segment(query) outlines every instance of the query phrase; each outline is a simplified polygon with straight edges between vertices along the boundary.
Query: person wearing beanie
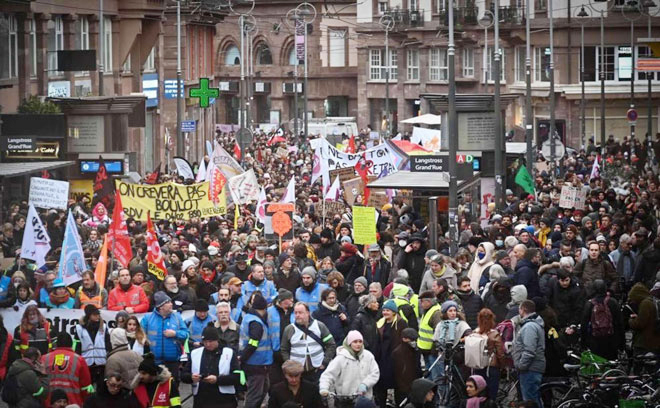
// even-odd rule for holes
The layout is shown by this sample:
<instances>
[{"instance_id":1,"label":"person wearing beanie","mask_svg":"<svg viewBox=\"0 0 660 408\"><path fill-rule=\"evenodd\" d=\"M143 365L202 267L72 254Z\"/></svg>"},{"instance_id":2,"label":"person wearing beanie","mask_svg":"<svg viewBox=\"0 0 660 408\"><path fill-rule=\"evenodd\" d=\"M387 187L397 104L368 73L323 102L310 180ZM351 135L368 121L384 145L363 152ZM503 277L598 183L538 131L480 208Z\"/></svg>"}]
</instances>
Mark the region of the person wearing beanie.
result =
<instances>
[{"instance_id":1,"label":"person wearing beanie","mask_svg":"<svg viewBox=\"0 0 660 408\"><path fill-rule=\"evenodd\" d=\"M215 322L215 316L209 315L209 306L207 302L202 299L197 299L194 306L195 314L184 320L189 331L189 336L187 340L188 344L189 350L200 347L202 344L202 332L209 324Z\"/></svg>"},{"instance_id":2,"label":"person wearing beanie","mask_svg":"<svg viewBox=\"0 0 660 408\"><path fill-rule=\"evenodd\" d=\"M57 388L51 391L50 398L50 403L49 407L54 408L66 408L69 403L67 393L63 389Z\"/></svg>"},{"instance_id":3,"label":"person wearing beanie","mask_svg":"<svg viewBox=\"0 0 660 408\"><path fill-rule=\"evenodd\" d=\"M173 304L170 298L163 291L159 291L154 294L154 312L144 315L139 325L147 335L150 345L150 350L156 357L156 363L164 365L173 377L178 383L179 377L179 360L182 352L181 345L188 338L188 330L183 319L179 313L173 310Z\"/></svg>"},{"instance_id":4,"label":"person wearing beanie","mask_svg":"<svg viewBox=\"0 0 660 408\"><path fill-rule=\"evenodd\" d=\"M86 398L94 393L93 383L89 368L85 358L78 354L72 349L73 341L70 335L66 332L60 332L57 336L57 347L52 351L42 356L44 367L50 390L59 389L66 392L66 397L69 403L74 404L82 405ZM53 397L53 390L50 396L50 403L57 401ZM47 399L46 406L50 406Z\"/></svg>"},{"instance_id":5,"label":"person wearing beanie","mask_svg":"<svg viewBox=\"0 0 660 408\"><path fill-rule=\"evenodd\" d=\"M146 313L149 308L149 300L142 287L135 285L131 282L131 276L128 269L124 268L119 271L119 284L110 291L108 298L108 310L117 311L125 310L128 314L139 313Z\"/></svg>"},{"instance_id":6,"label":"person wearing beanie","mask_svg":"<svg viewBox=\"0 0 660 408\"><path fill-rule=\"evenodd\" d=\"M235 351L230 346L220 343L220 337L218 331L212 322L202 329L201 343L204 345L193 350L182 372L182 382L192 385L192 393L194 397L193 408L226 407L237 407L236 388L241 382L238 357Z\"/></svg>"},{"instance_id":7,"label":"person wearing beanie","mask_svg":"<svg viewBox=\"0 0 660 408\"><path fill-rule=\"evenodd\" d=\"M354 330L358 331L363 335L364 347L373 353L377 353L379 337L377 326L377 322L379 318L379 312L380 306L378 300L374 295L368 294L362 294L359 298L359 308L357 313L354 318L350 320L350 330Z\"/></svg>"},{"instance_id":8,"label":"person wearing beanie","mask_svg":"<svg viewBox=\"0 0 660 408\"><path fill-rule=\"evenodd\" d=\"M105 370L105 378L111 373L118 373L122 380L122 387L129 388L138 371L138 367L142 361L142 356L129 348L127 335L125 330L121 328L112 329L111 336L112 349L108 354Z\"/></svg>"},{"instance_id":9,"label":"person wearing beanie","mask_svg":"<svg viewBox=\"0 0 660 408\"><path fill-rule=\"evenodd\" d=\"M181 408L181 399L177 385L178 383L169 369L164 365L158 365L155 357L151 352L143 356L143 359L138 368L138 373L133 380L131 388L142 407L155 406L168 406L172 408Z\"/></svg>"},{"instance_id":10,"label":"person wearing beanie","mask_svg":"<svg viewBox=\"0 0 660 408\"><path fill-rule=\"evenodd\" d=\"M345 276L345 281L350 287L358 276L362 276L364 259L359 252L357 247L350 243L344 242L340 248L340 257L335 262L335 268Z\"/></svg>"},{"instance_id":11,"label":"person wearing beanie","mask_svg":"<svg viewBox=\"0 0 660 408\"><path fill-rule=\"evenodd\" d=\"M472 330L465 320L462 314L458 310L458 304L450 299L441 304L442 319L435 328L433 336L433 341L440 346L440 350L445 351L456 346L464 337L470 334ZM444 367L444 362L441 358L437 365Z\"/></svg>"},{"instance_id":12,"label":"person wearing beanie","mask_svg":"<svg viewBox=\"0 0 660 408\"><path fill-rule=\"evenodd\" d=\"M368 251L368 260L362 264L364 264L362 274L362 276L366 277L368 284L376 282L380 283L382 288L386 287L391 272L392 266L390 262L382 256L382 251L379 245L377 243L369 246Z\"/></svg>"},{"instance_id":13,"label":"person wearing beanie","mask_svg":"<svg viewBox=\"0 0 660 408\"><path fill-rule=\"evenodd\" d=\"M487 385L486 381L481 375L471 375L466 381L466 391L467 399L465 407L468 408L497 408L497 403L493 400L488 398Z\"/></svg>"},{"instance_id":14,"label":"person wearing beanie","mask_svg":"<svg viewBox=\"0 0 660 408\"><path fill-rule=\"evenodd\" d=\"M454 291L457 287L457 272L451 265L451 263L445 261L444 257L441 254L437 253L432 255L428 261L429 268L425 271L419 291L421 293L432 289L433 281L442 278L448 283L449 287Z\"/></svg>"},{"instance_id":15,"label":"person wearing beanie","mask_svg":"<svg viewBox=\"0 0 660 408\"><path fill-rule=\"evenodd\" d=\"M269 391L269 397L268 408L314 408L324 406L317 384L308 381L302 378L302 373L305 371L303 365L297 361L287 360L282 363L281 370L283 373L282 379L274 384Z\"/></svg>"},{"instance_id":16,"label":"person wearing beanie","mask_svg":"<svg viewBox=\"0 0 660 408\"><path fill-rule=\"evenodd\" d=\"M392 358L394 362L394 372L397 373L395 380L396 384L395 391L395 400L397 400L397 406L401 406L401 400L408 398L411 390L411 384L416 379L422 377L421 363L421 355L417 346L418 332L412 328L408 327L402 331L401 343L393 349Z\"/></svg>"},{"instance_id":17,"label":"person wearing beanie","mask_svg":"<svg viewBox=\"0 0 660 408\"><path fill-rule=\"evenodd\" d=\"M319 382L320 396L327 397L331 391L338 395L358 395L371 398L373 394L373 388L380 378L380 369L373 354L364 348L363 338L360 332L353 330L346 335L342 345L337 349L337 353L321 376Z\"/></svg>"},{"instance_id":18,"label":"person wearing beanie","mask_svg":"<svg viewBox=\"0 0 660 408\"><path fill-rule=\"evenodd\" d=\"M110 334L107 326L101 317L99 309L94 304L89 304L85 306L84 315L80 322L75 328L75 351L83 357L84 357L88 364L93 383L96 383L104 377L107 354L111 349Z\"/></svg>"},{"instance_id":19,"label":"person wearing beanie","mask_svg":"<svg viewBox=\"0 0 660 408\"><path fill-rule=\"evenodd\" d=\"M311 313L314 313L318 308L318 306L321 301L321 293L328 288L327 284L320 283L316 281L316 269L311 266L306 266L301 273L301 286L295 290L295 296L298 301L307 304Z\"/></svg>"},{"instance_id":20,"label":"person wearing beanie","mask_svg":"<svg viewBox=\"0 0 660 408\"><path fill-rule=\"evenodd\" d=\"M333 232L328 228L326 228L321 231L320 236L320 247L316 251L316 255L318 260L328 257L334 261L338 259L341 256L340 245L335 241Z\"/></svg>"},{"instance_id":21,"label":"person wearing beanie","mask_svg":"<svg viewBox=\"0 0 660 408\"><path fill-rule=\"evenodd\" d=\"M351 285L352 289L350 293L344 303L346 307L348 315L351 320L357 313L360 307L360 303L359 300L361 296L368 294L368 285L365 277L360 276L354 280L353 284Z\"/></svg>"},{"instance_id":22,"label":"person wearing beanie","mask_svg":"<svg viewBox=\"0 0 660 408\"><path fill-rule=\"evenodd\" d=\"M390 299L383 304L381 309L382 317L377 323L377 327L379 338L379 345L376 356L375 356L380 369L380 378L374 391L378 405L384 407L386 403L388 390L396 388L396 378L397 374L394 370L394 363L392 357L392 353L395 348L401 344L402 333L408 326L406 320L398 313L399 309L397 303L394 299Z\"/></svg>"},{"instance_id":23,"label":"person wearing beanie","mask_svg":"<svg viewBox=\"0 0 660 408\"><path fill-rule=\"evenodd\" d=\"M273 304L267 308L267 312L269 327L273 335L275 345L273 349L274 355L274 363L270 373L271 384L275 384L284 381L284 377L280 368L279 368L284 361L281 355L279 346L285 329L288 325L292 318L293 313L294 297L292 292L286 289L282 288L278 290L278 294Z\"/></svg>"}]
</instances>

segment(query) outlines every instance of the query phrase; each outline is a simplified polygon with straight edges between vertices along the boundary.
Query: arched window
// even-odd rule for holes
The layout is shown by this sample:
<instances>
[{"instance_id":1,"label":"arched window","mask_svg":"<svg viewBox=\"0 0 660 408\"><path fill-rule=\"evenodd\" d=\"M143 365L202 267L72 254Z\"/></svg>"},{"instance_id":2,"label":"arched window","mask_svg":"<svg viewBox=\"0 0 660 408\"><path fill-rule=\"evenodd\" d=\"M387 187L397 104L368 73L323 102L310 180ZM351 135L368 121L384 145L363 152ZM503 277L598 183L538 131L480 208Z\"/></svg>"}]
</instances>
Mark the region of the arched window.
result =
<instances>
[{"instance_id":1,"label":"arched window","mask_svg":"<svg viewBox=\"0 0 660 408\"><path fill-rule=\"evenodd\" d=\"M255 56L257 65L272 65L273 61L271 52L268 46L265 42L261 42L256 48L256 52Z\"/></svg>"},{"instance_id":2,"label":"arched window","mask_svg":"<svg viewBox=\"0 0 660 408\"><path fill-rule=\"evenodd\" d=\"M288 64L291 65L296 65L296 59L297 61L296 54L296 50L295 45L292 45L289 50L288 59Z\"/></svg>"},{"instance_id":3,"label":"arched window","mask_svg":"<svg viewBox=\"0 0 660 408\"><path fill-rule=\"evenodd\" d=\"M228 47L227 47L225 51L225 65L240 65L240 52L236 45L232 45Z\"/></svg>"}]
</instances>

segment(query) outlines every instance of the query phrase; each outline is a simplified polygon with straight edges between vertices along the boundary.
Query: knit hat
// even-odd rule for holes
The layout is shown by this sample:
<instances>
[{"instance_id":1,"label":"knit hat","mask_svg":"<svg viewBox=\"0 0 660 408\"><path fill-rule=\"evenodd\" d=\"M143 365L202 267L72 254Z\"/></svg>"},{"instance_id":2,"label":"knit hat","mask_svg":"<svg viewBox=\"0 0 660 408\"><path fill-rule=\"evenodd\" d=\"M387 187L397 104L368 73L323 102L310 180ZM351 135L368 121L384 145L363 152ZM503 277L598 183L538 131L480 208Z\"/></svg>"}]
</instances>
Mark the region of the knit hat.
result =
<instances>
[{"instance_id":1,"label":"knit hat","mask_svg":"<svg viewBox=\"0 0 660 408\"><path fill-rule=\"evenodd\" d=\"M53 404L58 401L62 400L66 400L68 404L68 399L67 395L65 391L59 388L58 388L56 389L55 389L51 392L50 397L51 404Z\"/></svg>"},{"instance_id":2,"label":"knit hat","mask_svg":"<svg viewBox=\"0 0 660 408\"><path fill-rule=\"evenodd\" d=\"M350 345L352 343L357 340L362 340L363 342L363 337L361 333L359 331L355 330L350 330L346 337L346 343Z\"/></svg>"},{"instance_id":3,"label":"knit hat","mask_svg":"<svg viewBox=\"0 0 660 408\"><path fill-rule=\"evenodd\" d=\"M308 266L304 268L303 269L301 273L301 278L303 275L307 275L310 276L314 281L316 278L316 269L312 266Z\"/></svg>"},{"instance_id":4,"label":"knit hat","mask_svg":"<svg viewBox=\"0 0 660 408\"><path fill-rule=\"evenodd\" d=\"M442 266L444 264L444 260L442 256L442 255L436 253L436 254L430 257L430 261L433 263L434 263L438 264Z\"/></svg>"},{"instance_id":5,"label":"knit hat","mask_svg":"<svg viewBox=\"0 0 660 408\"><path fill-rule=\"evenodd\" d=\"M494 256L494 259L496 262L508 256L508 252L505 250L500 250L496 252Z\"/></svg>"},{"instance_id":6,"label":"knit hat","mask_svg":"<svg viewBox=\"0 0 660 408\"><path fill-rule=\"evenodd\" d=\"M266 300L265 300L263 296L259 295L258 295L253 298L252 303L252 308L256 310L266 310L268 305Z\"/></svg>"},{"instance_id":7,"label":"knit hat","mask_svg":"<svg viewBox=\"0 0 660 408\"><path fill-rule=\"evenodd\" d=\"M123 345L128 344L128 341L125 329L121 328L114 328L110 333L110 338L111 344L113 349Z\"/></svg>"},{"instance_id":8,"label":"knit hat","mask_svg":"<svg viewBox=\"0 0 660 408\"><path fill-rule=\"evenodd\" d=\"M294 297L292 292L284 288L280 288L278 291L277 300L280 301L286 300L289 299L293 299Z\"/></svg>"},{"instance_id":9,"label":"knit hat","mask_svg":"<svg viewBox=\"0 0 660 408\"><path fill-rule=\"evenodd\" d=\"M507 236L504 241L506 249L507 248L512 248L520 242L513 236Z\"/></svg>"},{"instance_id":10,"label":"knit hat","mask_svg":"<svg viewBox=\"0 0 660 408\"><path fill-rule=\"evenodd\" d=\"M215 256L219 253L219 249L218 246L214 245L212 245L213 243L209 245L207 249L210 256Z\"/></svg>"},{"instance_id":11,"label":"knit hat","mask_svg":"<svg viewBox=\"0 0 660 408\"><path fill-rule=\"evenodd\" d=\"M354 280L354 283L358 283L362 285L365 289L368 288L368 283L365 277L361 276Z\"/></svg>"},{"instance_id":12,"label":"knit hat","mask_svg":"<svg viewBox=\"0 0 660 408\"><path fill-rule=\"evenodd\" d=\"M527 299L527 290L525 286L523 285L516 285L511 288L511 294L512 302L518 304L522 303L523 301Z\"/></svg>"},{"instance_id":13,"label":"knit hat","mask_svg":"<svg viewBox=\"0 0 660 408\"><path fill-rule=\"evenodd\" d=\"M73 341L70 335L70 334L65 331L63 331L57 334L57 344L56 342L57 347L72 347L73 345Z\"/></svg>"},{"instance_id":14,"label":"knit hat","mask_svg":"<svg viewBox=\"0 0 660 408\"><path fill-rule=\"evenodd\" d=\"M100 312L98 308L95 305L91 304L87 304L84 309L85 318L86 317L88 317L94 314L100 314Z\"/></svg>"},{"instance_id":15,"label":"knit hat","mask_svg":"<svg viewBox=\"0 0 660 408\"><path fill-rule=\"evenodd\" d=\"M592 221L592 220L589 216L585 216L581 219L581 223L583 227L585 226L587 222Z\"/></svg>"},{"instance_id":16,"label":"knit hat","mask_svg":"<svg viewBox=\"0 0 660 408\"><path fill-rule=\"evenodd\" d=\"M53 288L64 287L66 287L62 279L55 279L53 283Z\"/></svg>"},{"instance_id":17,"label":"knit hat","mask_svg":"<svg viewBox=\"0 0 660 408\"><path fill-rule=\"evenodd\" d=\"M164 292L163 291L159 291L154 294L154 305L156 309L160 308L160 307L169 302L172 302L171 298Z\"/></svg>"},{"instance_id":18,"label":"knit hat","mask_svg":"<svg viewBox=\"0 0 660 408\"><path fill-rule=\"evenodd\" d=\"M503 277L507 276L503 268L498 264L492 264L489 270L489 278L490 282L494 282Z\"/></svg>"},{"instance_id":19,"label":"knit hat","mask_svg":"<svg viewBox=\"0 0 660 408\"><path fill-rule=\"evenodd\" d=\"M410 327L408 327L402 331L401 336L403 338L407 338L414 341L418 339L418 334L416 330Z\"/></svg>"},{"instance_id":20,"label":"knit hat","mask_svg":"<svg viewBox=\"0 0 660 408\"><path fill-rule=\"evenodd\" d=\"M345 242L341 244L340 250L349 254L353 255L357 253L357 247L349 242Z\"/></svg>"},{"instance_id":21,"label":"knit hat","mask_svg":"<svg viewBox=\"0 0 660 408\"><path fill-rule=\"evenodd\" d=\"M116 313L115 320L117 321L121 318L123 318L125 322L126 321L127 321L130 316L126 311L123 310Z\"/></svg>"},{"instance_id":22,"label":"knit hat","mask_svg":"<svg viewBox=\"0 0 660 408\"><path fill-rule=\"evenodd\" d=\"M473 375L468 378L470 381L470 379L474 381L478 393L482 391L487 388L487 383L485 379L481 376L479 375Z\"/></svg>"},{"instance_id":23,"label":"knit hat","mask_svg":"<svg viewBox=\"0 0 660 408\"><path fill-rule=\"evenodd\" d=\"M197 301L195 303L194 308L195 312L207 312L209 311L209 307L207 302L202 299L197 299Z\"/></svg>"},{"instance_id":24,"label":"knit hat","mask_svg":"<svg viewBox=\"0 0 660 408\"><path fill-rule=\"evenodd\" d=\"M213 323L210 323L203 329L202 334L202 340L209 341L219 341L220 339L218 332L218 330L214 327Z\"/></svg>"},{"instance_id":25,"label":"knit hat","mask_svg":"<svg viewBox=\"0 0 660 408\"><path fill-rule=\"evenodd\" d=\"M439 253L434 249L430 249L426 251L425 256L427 258L431 258Z\"/></svg>"},{"instance_id":26,"label":"knit hat","mask_svg":"<svg viewBox=\"0 0 660 408\"><path fill-rule=\"evenodd\" d=\"M458 310L458 306L456 302L451 300L446 300L448 301L443 302L441 306L441 311L442 313L446 313L452 307Z\"/></svg>"},{"instance_id":27,"label":"knit hat","mask_svg":"<svg viewBox=\"0 0 660 408\"><path fill-rule=\"evenodd\" d=\"M399 312L398 311L398 307L393 299L389 299L383 304L382 309L388 309L395 313Z\"/></svg>"},{"instance_id":28,"label":"knit hat","mask_svg":"<svg viewBox=\"0 0 660 408\"><path fill-rule=\"evenodd\" d=\"M196 266L192 260L188 259L182 262L182 272L185 272L188 268Z\"/></svg>"},{"instance_id":29,"label":"knit hat","mask_svg":"<svg viewBox=\"0 0 660 408\"><path fill-rule=\"evenodd\" d=\"M144 372L153 376L157 375L162 369L157 365L155 361L155 357L153 353L148 353L143 356L143 359L138 368L138 372Z\"/></svg>"},{"instance_id":30,"label":"knit hat","mask_svg":"<svg viewBox=\"0 0 660 408\"><path fill-rule=\"evenodd\" d=\"M368 250L368 252L380 252L381 250L380 246L376 243L369 245Z\"/></svg>"},{"instance_id":31,"label":"knit hat","mask_svg":"<svg viewBox=\"0 0 660 408\"><path fill-rule=\"evenodd\" d=\"M413 242L418 241L422 243L426 240L424 238L421 234L417 233L413 233L408 241Z\"/></svg>"},{"instance_id":32,"label":"knit hat","mask_svg":"<svg viewBox=\"0 0 660 408\"><path fill-rule=\"evenodd\" d=\"M331 239L333 238L333 234L331 230L327 228L323 230L322 230L320 234L321 239L322 238Z\"/></svg>"}]
</instances>

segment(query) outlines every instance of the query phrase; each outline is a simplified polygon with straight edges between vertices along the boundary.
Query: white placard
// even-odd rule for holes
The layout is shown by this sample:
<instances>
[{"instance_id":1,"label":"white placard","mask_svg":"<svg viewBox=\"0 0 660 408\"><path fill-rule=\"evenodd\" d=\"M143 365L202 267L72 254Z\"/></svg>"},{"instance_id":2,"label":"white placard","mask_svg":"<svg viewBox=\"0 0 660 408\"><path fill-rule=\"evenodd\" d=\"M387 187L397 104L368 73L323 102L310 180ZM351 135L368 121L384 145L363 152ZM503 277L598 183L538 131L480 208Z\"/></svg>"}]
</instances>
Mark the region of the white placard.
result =
<instances>
[{"instance_id":1,"label":"white placard","mask_svg":"<svg viewBox=\"0 0 660 408\"><path fill-rule=\"evenodd\" d=\"M560 208L574 208L578 210L585 210L586 193L587 194L586 188L580 188L568 186L563 186L561 192L559 204Z\"/></svg>"},{"instance_id":2,"label":"white placard","mask_svg":"<svg viewBox=\"0 0 660 408\"><path fill-rule=\"evenodd\" d=\"M430 129L418 127L414 127L410 140L412 143L419 144L429 151L439 151L441 148L441 130Z\"/></svg>"},{"instance_id":3,"label":"white placard","mask_svg":"<svg viewBox=\"0 0 660 408\"><path fill-rule=\"evenodd\" d=\"M65 210L67 208L69 189L69 182L33 177L31 179L29 195L29 203L32 203L35 207L49 209L61 209Z\"/></svg>"}]
</instances>

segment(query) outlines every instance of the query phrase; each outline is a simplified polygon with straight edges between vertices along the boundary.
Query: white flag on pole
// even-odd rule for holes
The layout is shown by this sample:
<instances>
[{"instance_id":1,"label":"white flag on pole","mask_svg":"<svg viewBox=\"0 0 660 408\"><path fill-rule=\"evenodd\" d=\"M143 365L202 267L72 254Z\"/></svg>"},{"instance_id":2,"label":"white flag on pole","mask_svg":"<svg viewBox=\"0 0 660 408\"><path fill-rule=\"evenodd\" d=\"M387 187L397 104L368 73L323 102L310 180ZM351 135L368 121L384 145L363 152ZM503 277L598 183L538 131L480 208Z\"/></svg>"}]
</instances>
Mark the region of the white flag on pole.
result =
<instances>
[{"instance_id":1,"label":"white flag on pole","mask_svg":"<svg viewBox=\"0 0 660 408\"><path fill-rule=\"evenodd\" d=\"M292 176L292 177L287 187L282 199L279 203L294 203L295 201L295 176Z\"/></svg>"},{"instance_id":2,"label":"white flag on pole","mask_svg":"<svg viewBox=\"0 0 660 408\"><path fill-rule=\"evenodd\" d=\"M258 218L262 224L265 224L266 218L266 212L267 198L266 193L264 188L262 186L257 203L256 214Z\"/></svg>"},{"instance_id":3,"label":"white flag on pole","mask_svg":"<svg viewBox=\"0 0 660 408\"><path fill-rule=\"evenodd\" d=\"M196 178L195 182L202 182L206 180L206 174L207 170L206 165L204 158L201 159Z\"/></svg>"},{"instance_id":4,"label":"white flag on pole","mask_svg":"<svg viewBox=\"0 0 660 408\"><path fill-rule=\"evenodd\" d=\"M32 260L37 264L37 267L42 267L45 263L46 254L51 250L50 239L44 226L33 204L30 202L28 214L26 221L26 225L21 248L21 258Z\"/></svg>"},{"instance_id":5,"label":"white flag on pole","mask_svg":"<svg viewBox=\"0 0 660 408\"><path fill-rule=\"evenodd\" d=\"M327 192L324 198L327 201L335 201L339 199L340 189L340 183L339 178L337 175L336 178Z\"/></svg>"}]
</instances>

